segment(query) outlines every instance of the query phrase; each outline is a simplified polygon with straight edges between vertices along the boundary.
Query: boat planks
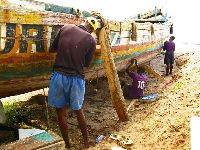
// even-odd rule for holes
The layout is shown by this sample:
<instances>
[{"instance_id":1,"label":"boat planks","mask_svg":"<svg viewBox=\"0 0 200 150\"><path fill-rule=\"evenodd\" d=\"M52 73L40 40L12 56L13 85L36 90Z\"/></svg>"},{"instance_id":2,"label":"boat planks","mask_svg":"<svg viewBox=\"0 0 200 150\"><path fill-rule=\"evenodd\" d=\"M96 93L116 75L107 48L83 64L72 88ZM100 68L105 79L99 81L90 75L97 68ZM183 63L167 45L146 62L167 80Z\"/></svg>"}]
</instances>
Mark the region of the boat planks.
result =
<instances>
[{"instance_id":1,"label":"boat planks","mask_svg":"<svg viewBox=\"0 0 200 150\"><path fill-rule=\"evenodd\" d=\"M51 72L55 57L55 53L49 53L49 48L60 28L65 24L80 24L85 18L74 15L63 13L57 13L50 11L34 11L23 9L14 9L3 7L0 11L0 98L3 97L27 92L48 86ZM169 29L168 25L162 24L153 24L148 22L142 23L137 23L133 21L115 22L117 21L109 21L111 47L112 45L112 54L117 70L121 70L125 68L131 58L137 58L139 63L151 60L161 50L163 42L169 35ZM86 73L86 79L90 80L105 75L105 72L103 68L103 62L101 52L101 47L97 45L97 47L91 67ZM98 44L98 32L93 34L96 39ZM135 40L132 40L131 36L136 36ZM152 33L152 25L154 30Z\"/></svg>"}]
</instances>

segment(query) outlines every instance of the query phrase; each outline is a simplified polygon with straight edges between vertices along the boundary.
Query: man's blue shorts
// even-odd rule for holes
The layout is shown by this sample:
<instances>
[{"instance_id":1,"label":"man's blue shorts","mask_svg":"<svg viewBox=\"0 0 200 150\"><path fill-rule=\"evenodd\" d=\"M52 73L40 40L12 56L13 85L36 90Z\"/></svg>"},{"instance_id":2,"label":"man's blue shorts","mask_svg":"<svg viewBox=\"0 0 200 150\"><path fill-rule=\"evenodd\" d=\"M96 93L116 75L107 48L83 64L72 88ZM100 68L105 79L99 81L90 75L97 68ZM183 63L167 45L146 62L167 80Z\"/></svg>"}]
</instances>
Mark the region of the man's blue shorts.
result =
<instances>
[{"instance_id":1,"label":"man's blue shorts","mask_svg":"<svg viewBox=\"0 0 200 150\"><path fill-rule=\"evenodd\" d=\"M77 110L81 109L83 104L85 91L85 80L79 77L73 76L66 76L61 74L57 72L53 72L51 78L49 90L48 95L48 104L53 107L57 108L61 108L66 106L68 103L72 110Z\"/></svg>"}]
</instances>

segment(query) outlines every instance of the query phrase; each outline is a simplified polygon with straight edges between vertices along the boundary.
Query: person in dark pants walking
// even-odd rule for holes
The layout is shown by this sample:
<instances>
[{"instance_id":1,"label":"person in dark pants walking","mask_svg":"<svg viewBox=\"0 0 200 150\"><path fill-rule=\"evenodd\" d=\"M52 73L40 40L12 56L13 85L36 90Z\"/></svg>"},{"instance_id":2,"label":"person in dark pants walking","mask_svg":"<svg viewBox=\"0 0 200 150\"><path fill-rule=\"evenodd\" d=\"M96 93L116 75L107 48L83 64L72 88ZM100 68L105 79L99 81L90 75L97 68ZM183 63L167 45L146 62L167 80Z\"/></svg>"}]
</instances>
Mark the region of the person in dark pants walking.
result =
<instances>
[{"instance_id":1,"label":"person in dark pants walking","mask_svg":"<svg viewBox=\"0 0 200 150\"><path fill-rule=\"evenodd\" d=\"M66 148L71 148L69 140L68 131L67 119L68 115L68 109L67 105L73 110L76 115L83 138L84 146L85 148L89 148L88 134L87 129L87 124L83 112L82 107L84 100L85 88L84 71L91 63L93 55L96 49L96 40L92 37L91 33L98 28L98 23L95 17L88 17L86 21L82 24L78 26L70 24L65 25L61 28L54 41L50 50L50 52L57 52L55 63L53 67L53 72L51 78L48 96L48 104L52 107L56 108L58 119L58 124L64 140Z\"/></svg>"},{"instance_id":2,"label":"person in dark pants walking","mask_svg":"<svg viewBox=\"0 0 200 150\"><path fill-rule=\"evenodd\" d=\"M165 41L164 43L163 50L166 51L165 54L164 60L164 64L166 64L166 76L169 76L167 75L172 74L173 67L174 61L174 57L175 45L174 41L175 37L173 36L171 36L168 41Z\"/></svg>"}]
</instances>

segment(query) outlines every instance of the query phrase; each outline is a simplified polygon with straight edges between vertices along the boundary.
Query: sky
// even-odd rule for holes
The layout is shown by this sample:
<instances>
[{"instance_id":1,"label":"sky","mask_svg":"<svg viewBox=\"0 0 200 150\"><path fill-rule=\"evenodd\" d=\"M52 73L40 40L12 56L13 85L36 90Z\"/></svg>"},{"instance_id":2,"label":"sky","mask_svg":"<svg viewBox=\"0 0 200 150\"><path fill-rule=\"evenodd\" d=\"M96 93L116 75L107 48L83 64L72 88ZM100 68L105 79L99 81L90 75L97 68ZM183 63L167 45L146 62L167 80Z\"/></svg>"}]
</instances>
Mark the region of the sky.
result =
<instances>
[{"instance_id":1,"label":"sky","mask_svg":"<svg viewBox=\"0 0 200 150\"><path fill-rule=\"evenodd\" d=\"M63 6L68 6L81 9L82 10L92 11L93 10L98 11L106 18L111 19L118 20L132 16L142 12L147 12L145 11L153 10L156 6L162 8L163 10L168 12L168 15L172 17L174 25L174 34L177 40L184 42L195 43L199 43L200 45L200 23L199 18L200 10L199 6L200 2L199 0L38 0L36 1L48 2L46 3L51 3Z\"/></svg>"}]
</instances>

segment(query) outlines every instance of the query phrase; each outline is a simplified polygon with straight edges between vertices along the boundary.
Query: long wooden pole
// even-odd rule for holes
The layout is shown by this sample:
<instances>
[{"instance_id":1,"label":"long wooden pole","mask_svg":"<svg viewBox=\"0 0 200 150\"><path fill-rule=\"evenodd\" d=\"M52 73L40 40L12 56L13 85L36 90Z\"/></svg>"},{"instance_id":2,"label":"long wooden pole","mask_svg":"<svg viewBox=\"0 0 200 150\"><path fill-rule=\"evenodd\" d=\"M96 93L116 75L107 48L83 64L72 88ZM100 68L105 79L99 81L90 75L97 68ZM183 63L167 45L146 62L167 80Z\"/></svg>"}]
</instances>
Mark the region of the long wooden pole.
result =
<instances>
[{"instance_id":1,"label":"long wooden pole","mask_svg":"<svg viewBox=\"0 0 200 150\"><path fill-rule=\"evenodd\" d=\"M125 106L125 101L122 92L118 76L117 72L111 51L111 46L110 37L109 39L110 32L108 24L106 20L101 16L100 15L101 20L104 25L102 29L99 32L99 40L101 47L101 51L102 57L104 64L104 69L105 69L108 80L109 88L112 100L113 105L118 115L120 121L124 121L123 122L128 120L128 115L127 110Z\"/></svg>"}]
</instances>

